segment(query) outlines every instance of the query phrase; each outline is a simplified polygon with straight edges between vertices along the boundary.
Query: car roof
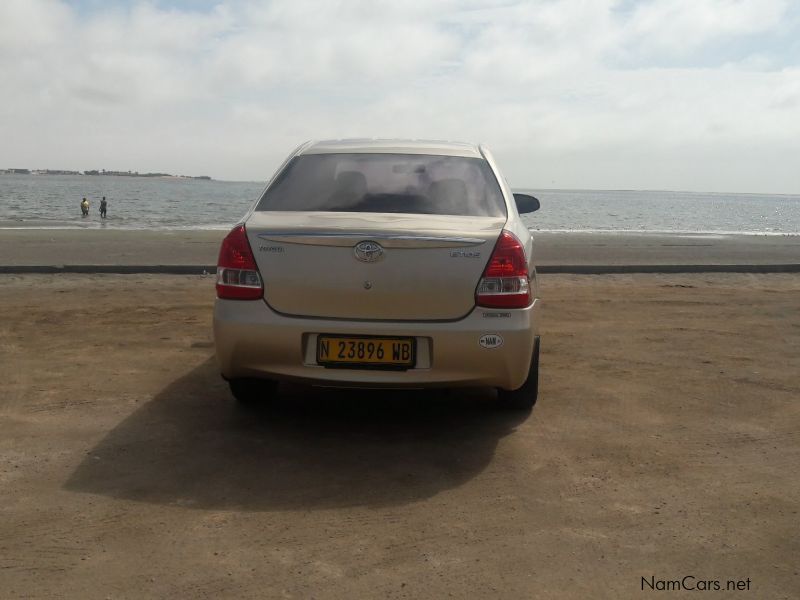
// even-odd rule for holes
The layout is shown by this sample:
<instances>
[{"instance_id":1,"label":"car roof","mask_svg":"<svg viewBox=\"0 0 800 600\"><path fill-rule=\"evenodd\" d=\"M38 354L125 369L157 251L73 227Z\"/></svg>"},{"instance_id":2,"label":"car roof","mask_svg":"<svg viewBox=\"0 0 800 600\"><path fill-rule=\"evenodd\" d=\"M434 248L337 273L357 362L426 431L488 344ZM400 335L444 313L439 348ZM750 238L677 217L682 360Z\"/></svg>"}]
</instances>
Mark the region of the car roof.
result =
<instances>
[{"instance_id":1,"label":"car roof","mask_svg":"<svg viewBox=\"0 0 800 600\"><path fill-rule=\"evenodd\" d=\"M301 146L297 154L301 155L310 154L341 153L382 153L438 155L483 158L479 145L469 143L449 141L406 139L364 139L346 139L311 141Z\"/></svg>"}]
</instances>

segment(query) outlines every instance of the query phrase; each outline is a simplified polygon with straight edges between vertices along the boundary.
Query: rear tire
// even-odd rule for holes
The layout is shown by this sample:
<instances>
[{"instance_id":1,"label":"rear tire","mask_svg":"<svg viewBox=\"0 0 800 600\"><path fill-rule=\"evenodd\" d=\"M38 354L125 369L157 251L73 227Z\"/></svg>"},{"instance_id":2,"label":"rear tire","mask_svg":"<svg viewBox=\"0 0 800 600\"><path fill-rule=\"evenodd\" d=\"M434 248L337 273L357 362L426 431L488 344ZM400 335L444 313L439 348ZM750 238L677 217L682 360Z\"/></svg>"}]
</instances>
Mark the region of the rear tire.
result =
<instances>
[{"instance_id":1,"label":"rear tire","mask_svg":"<svg viewBox=\"0 0 800 600\"><path fill-rule=\"evenodd\" d=\"M248 406L256 406L265 404L274 398L277 387L277 382L270 380L264 380L252 378L237 378L228 381L231 393L240 404Z\"/></svg>"},{"instance_id":2,"label":"rear tire","mask_svg":"<svg viewBox=\"0 0 800 600\"><path fill-rule=\"evenodd\" d=\"M515 390L498 390L498 397L503 407L515 410L530 410L537 401L538 393L539 352L540 344L540 338L536 335L528 376L522 386Z\"/></svg>"}]
</instances>

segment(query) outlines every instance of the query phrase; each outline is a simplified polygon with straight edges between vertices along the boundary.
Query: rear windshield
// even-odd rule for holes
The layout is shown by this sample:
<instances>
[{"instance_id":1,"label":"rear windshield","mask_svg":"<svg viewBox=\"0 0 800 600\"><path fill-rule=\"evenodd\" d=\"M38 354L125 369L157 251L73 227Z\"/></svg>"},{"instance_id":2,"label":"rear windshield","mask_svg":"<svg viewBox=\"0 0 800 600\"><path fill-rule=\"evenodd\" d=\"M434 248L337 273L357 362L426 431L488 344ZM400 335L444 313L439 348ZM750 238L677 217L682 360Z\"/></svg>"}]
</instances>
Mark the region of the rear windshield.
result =
<instances>
[{"instance_id":1,"label":"rear windshield","mask_svg":"<svg viewBox=\"0 0 800 600\"><path fill-rule=\"evenodd\" d=\"M484 159L435 155L397 154L354 154L337 153L304 155L293 158L259 200L256 211L309 211L398 213L479 216L506 216L505 205L500 188L488 163Z\"/></svg>"}]
</instances>

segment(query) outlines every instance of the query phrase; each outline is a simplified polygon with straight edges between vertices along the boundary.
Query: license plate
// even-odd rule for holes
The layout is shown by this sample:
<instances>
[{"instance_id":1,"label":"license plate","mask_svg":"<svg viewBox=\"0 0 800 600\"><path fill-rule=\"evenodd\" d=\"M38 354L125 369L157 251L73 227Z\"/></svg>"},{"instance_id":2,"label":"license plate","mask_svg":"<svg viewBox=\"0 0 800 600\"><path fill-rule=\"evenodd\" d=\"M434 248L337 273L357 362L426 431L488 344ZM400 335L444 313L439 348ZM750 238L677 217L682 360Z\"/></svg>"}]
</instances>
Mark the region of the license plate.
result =
<instances>
[{"instance_id":1,"label":"license plate","mask_svg":"<svg viewBox=\"0 0 800 600\"><path fill-rule=\"evenodd\" d=\"M317 338L317 362L321 365L331 367L406 369L415 366L415 338L401 337L357 336L348 336L321 334Z\"/></svg>"}]
</instances>

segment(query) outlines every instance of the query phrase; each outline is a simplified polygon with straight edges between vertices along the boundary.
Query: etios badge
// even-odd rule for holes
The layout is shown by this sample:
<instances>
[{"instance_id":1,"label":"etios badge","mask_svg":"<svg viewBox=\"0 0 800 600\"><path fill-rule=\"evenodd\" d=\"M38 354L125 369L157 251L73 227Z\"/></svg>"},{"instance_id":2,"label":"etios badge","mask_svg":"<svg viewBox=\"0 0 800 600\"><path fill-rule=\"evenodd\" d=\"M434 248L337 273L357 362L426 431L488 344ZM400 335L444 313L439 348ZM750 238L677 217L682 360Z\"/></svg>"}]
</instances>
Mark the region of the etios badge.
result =
<instances>
[{"instance_id":1,"label":"etios badge","mask_svg":"<svg viewBox=\"0 0 800 600\"><path fill-rule=\"evenodd\" d=\"M360 261L369 263L378 261L382 258L384 251L382 247L377 243L373 241L363 241L354 246L354 255Z\"/></svg>"},{"instance_id":2,"label":"etios badge","mask_svg":"<svg viewBox=\"0 0 800 600\"><path fill-rule=\"evenodd\" d=\"M486 334L480 337L479 342L480 346L487 349L492 349L497 348L503 345L503 338L498 334Z\"/></svg>"}]
</instances>

